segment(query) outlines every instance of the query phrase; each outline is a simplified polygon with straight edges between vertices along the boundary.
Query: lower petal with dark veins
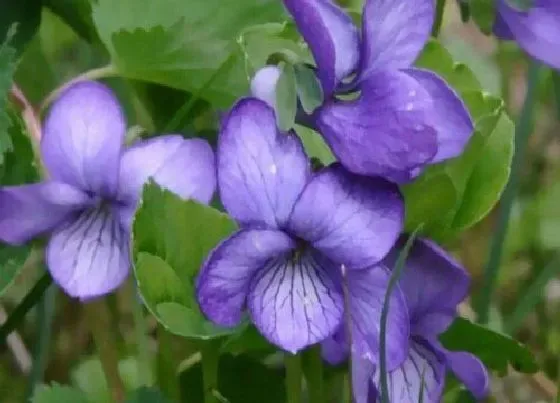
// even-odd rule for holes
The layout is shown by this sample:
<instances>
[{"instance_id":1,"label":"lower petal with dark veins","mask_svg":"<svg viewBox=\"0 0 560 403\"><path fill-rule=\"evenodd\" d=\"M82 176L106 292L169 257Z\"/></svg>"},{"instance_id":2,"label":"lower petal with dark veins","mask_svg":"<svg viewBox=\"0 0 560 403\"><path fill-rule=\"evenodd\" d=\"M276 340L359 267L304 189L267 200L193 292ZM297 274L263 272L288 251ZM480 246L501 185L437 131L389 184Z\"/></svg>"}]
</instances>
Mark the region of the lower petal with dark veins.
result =
<instances>
[{"instance_id":1,"label":"lower petal with dark veins","mask_svg":"<svg viewBox=\"0 0 560 403\"><path fill-rule=\"evenodd\" d=\"M298 255L286 254L269 262L253 279L248 299L249 311L256 326L271 342L288 351L294 353L306 347L319 342L332 335L341 323L343 312L343 295L337 283L335 265L315 251L307 250Z\"/></svg>"},{"instance_id":2,"label":"lower petal with dark veins","mask_svg":"<svg viewBox=\"0 0 560 403\"><path fill-rule=\"evenodd\" d=\"M128 273L130 264L128 247L129 243L128 235L122 228L117 218L111 212L109 208L103 206L98 208L85 211L74 221L54 232L46 251L47 266L53 278L70 296L82 299L89 299L109 293L121 285Z\"/></svg>"}]
</instances>

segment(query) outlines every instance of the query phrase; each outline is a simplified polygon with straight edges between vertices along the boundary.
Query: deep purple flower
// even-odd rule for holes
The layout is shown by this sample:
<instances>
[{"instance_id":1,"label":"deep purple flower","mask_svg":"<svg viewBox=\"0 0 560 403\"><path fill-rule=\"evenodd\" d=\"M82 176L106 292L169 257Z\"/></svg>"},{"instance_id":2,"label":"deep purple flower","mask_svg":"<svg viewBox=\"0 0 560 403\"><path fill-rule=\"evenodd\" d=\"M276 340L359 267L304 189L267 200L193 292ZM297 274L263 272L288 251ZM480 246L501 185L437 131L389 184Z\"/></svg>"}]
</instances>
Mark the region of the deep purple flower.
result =
<instances>
[{"instance_id":1,"label":"deep purple flower","mask_svg":"<svg viewBox=\"0 0 560 403\"><path fill-rule=\"evenodd\" d=\"M203 140L186 140L178 135L168 135L140 142L125 150L124 145L126 125L123 113L117 100L108 88L97 82L81 82L66 90L52 107L45 122L41 144L42 160L50 176L48 180L35 184L0 188L0 240L13 245L22 244L39 235L50 232L51 236L46 251L47 266L53 278L70 296L88 299L111 292L123 282L129 270L129 235L132 218L144 184L151 177L162 186L185 198L193 198L202 202L210 202L216 183L213 151Z\"/></svg>"},{"instance_id":2,"label":"deep purple flower","mask_svg":"<svg viewBox=\"0 0 560 403\"><path fill-rule=\"evenodd\" d=\"M237 102L223 122L219 138L217 156L219 190L222 202L229 214L241 224L241 229L225 240L209 255L198 278L197 295L201 309L208 318L219 325L232 327L240 322L246 309L257 328L268 340L286 350L294 353L331 335L341 324L344 307L340 267L346 267L348 272L357 272L384 258L395 242L402 227L404 208L397 186L380 178L371 178L354 175L337 163L313 173L301 142L294 132L278 132L274 110L265 103L255 98L246 98ZM397 317L391 330L395 335L390 344L392 349L408 340L408 319L403 301L395 300L396 310L402 306L404 315ZM379 301L384 293L376 292L373 284L370 293L359 294L370 311L380 310ZM372 326L364 326L368 333L376 333Z\"/></svg>"},{"instance_id":3,"label":"deep purple flower","mask_svg":"<svg viewBox=\"0 0 560 403\"><path fill-rule=\"evenodd\" d=\"M527 11L518 10L508 4L506 0L499 0L497 5L498 11L494 28L494 33L502 39L509 40L514 40L529 54L536 59L541 61L555 68L560 69L560 2L557 0L535 0L531 8Z\"/></svg>"},{"instance_id":4,"label":"deep purple flower","mask_svg":"<svg viewBox=\"0 0 560 403\"><path fill-rule=\"evenodd\" d=\"M434 0L366 0L363 12L361 37L349 16L330 0L283 0L315 58L318 76L322 84L326 100L323 106L302 122L311 126L322 134L336 156L347 169L358 174L381 176L396 182L406 182L419 175L425 166L458 156L463 150L473 131L473 124L466 107L454 91L435 73L413 67L413 63L429 38L434 16ZM252 86L253 94L258 97L269 94L276 84L268 66L268 72L257 76ZM358 93L354 100L338 99L337 95Z\"/></svg>"},{"instance_id":5,"label":"deep purple flower","mask_svg":"<svg viewBox=\"0 0 560 403\"><path fill-rule=\"evenodd\" d=\"M464 352L454 352L446 350L438 341L438 336L447 329L456 316L456 307L467 295L470 281L468 275L460 265L433 242L426 240L417 240L412 247L403 273L396 291L404 294L410 320L410 335L409 348L404 360L398 367L388 367L389 400L393 403L418 403L423 381L424 403L440 403L446 374L449 369L466 385L476 398L481 399L487 395L489 388L489 379L485 367L474 355ZM381 388L378 357L372 360L361 358L353 354L352 361L353 388L355 403L366 403L378 401ZM323 352L326 359L334 364L345 359L348 351L343 333L340 332L323 344ZM394 267L401 247L405 241L404 236L379 266L358 272L361 274L368 271L377 272L381 270L387 271ZM353 271L348 278L352 282Z\"/></svg>"}]
</instances>

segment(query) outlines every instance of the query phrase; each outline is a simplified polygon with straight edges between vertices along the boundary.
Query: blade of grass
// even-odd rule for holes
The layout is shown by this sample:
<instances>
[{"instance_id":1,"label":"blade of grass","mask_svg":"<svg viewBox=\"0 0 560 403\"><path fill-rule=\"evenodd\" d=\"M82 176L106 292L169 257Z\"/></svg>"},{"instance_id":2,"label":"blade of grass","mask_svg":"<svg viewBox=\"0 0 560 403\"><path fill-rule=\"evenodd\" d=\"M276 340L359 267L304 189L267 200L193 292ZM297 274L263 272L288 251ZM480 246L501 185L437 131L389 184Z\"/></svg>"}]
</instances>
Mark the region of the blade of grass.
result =
<instances>
[{"instance_id":1,"label":"blade of grass","mask_svg":"<svg viewBox=\"0 0 560 403\"><path fill-rule=\"evenodd\" d=\"M497 281L506 236L513 203L518 191L520 176L529 139L532 129L532 120L536 104L536 97L540 66L538 62L531 60L528 73L528 86L522 110L516 127L515 140L515 151L509 180L502 196L498 214L498 221L492 243L488 262L484 273L483 284L478 300L477 309L478 321L482 324L488 323L491 304Z\"/></svg>"},{"instance_id":2,"label":"blade of grass","mask_svg":"<svg viewBox=\"0 0 560 403\"><path fill-rule=\"evenodd\" d=\"M420 226L410 235L405 244L397 259L395 266L391 275L385 296L381 314L380 333L380 370L381 392L381 403L390 403L389 396L388 387L386 359L386 332L387 320L389 311L390 299L392 292L404 270L406 261L413 243L417 236L418 232L421 228Z\"/></svg>"},{"instance_id":3,"label":"blade of grass","mask_svg":"<svg viewBox=\"0 0 560 403\"><path fill-rule=\"evenodd\" d=\"M5 343L7 336L16 328L26 315L41 299L48 288L52 283L52 279L49 273L46 271L29 292L12 312L4 324L0 328L0 345Z\"/></svg>"},{"instance_id":4,"label":"blade of grass","mask_svg":"<svg viewBox=\"0 0 560 403\"><path fill-rule=\"evenodd\" d=\"M49 349L51 340L52 328L52 323L55 311L56 295L57 289L51 286L45 293L36 306L37 311L37 334L33 351L33 361L26 392L26 402L30 401L37 386L42 383L45 371L48 363Z\"/></svg>"},{"instance_id":5,"label":"blade of grass","mask_svg":"<svg viewBox=\"0 0 560 403\"><path fill-rule=\"evenodd\" d=\"M543 291L548 282L560 272L560 254L558 254L545 266L523 294L512 312L505 320L504 329L506 333L511 334L515 332L523 322L527 316L529 314L533 311L538 302L543 298Z\"/></svg>"}]
</instances>

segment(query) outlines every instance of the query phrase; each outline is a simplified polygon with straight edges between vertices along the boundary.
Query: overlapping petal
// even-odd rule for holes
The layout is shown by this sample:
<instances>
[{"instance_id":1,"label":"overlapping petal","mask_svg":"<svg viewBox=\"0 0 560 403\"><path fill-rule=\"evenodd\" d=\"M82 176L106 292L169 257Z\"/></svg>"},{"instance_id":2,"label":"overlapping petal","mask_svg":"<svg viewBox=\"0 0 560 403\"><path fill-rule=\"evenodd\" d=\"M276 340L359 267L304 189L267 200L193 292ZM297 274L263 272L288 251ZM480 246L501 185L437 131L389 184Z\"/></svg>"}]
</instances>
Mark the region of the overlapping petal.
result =
<instances>
[{"instance_id":1,"label":"overlapping petal","mask_svg":"<svg viewBox=\"0 0 560 403\"><path fill-rule=\"evenodd\" d=\"M386 177L396 182L404 182L409 180L414 169L430 162L438 153L438 140L432 116L433 104L430 94L424 89L422 84L405 72L395 71L381 71L371 75L362 83L360 96L355 100L349 101L336 100L328 103L317 112L317 123L319 130L335 154L345 167L358 174Z\"/></svg>"},{"instance_id":2,"label":"overlapping petal","mask_svg":"<svg viewBox=\"0 0 560 403\"><path fill-rule=\"evenodd\" d=\"M41 147L43 160L52 178L84 190L104 196L113 196L117 190L119 163L126 129L125 120L120 105L110 89L102 84L88 81L75 84L64 92L51 108L45 122Z\"/></svg>"},{"instance_id":3,"label":"overlapping petal","mask_svg":"<svg viewBox=\"0 0 560 403\"><path fill-rule=\"evenodd\" d=\"M367 359L377 364L380 347L380 334L381 314L390 277L390 271L381 265L362 270L347 271L347 282L349 298L349 310L351 321L351 335L353 356L363 359ZM410 324L406 301L398 285L393 290L389 303L389 311L386 324L386 355L387 369L391 371L401 364L408 354L409 342L409 330Z\"/></svg>"},{"instance_id":4,"label":"overlapping petal","mask_svg":"<svg viewBox=\"0 0 560 403\"><path fill-rule=\"evenodd\" d=\"M350 350L345 332L346 325L344 322L348 315L344 315L343 322L337 331L333 335L333 336L326 339L321 342L321 354L324 360L333 365L337 365L343 362L348 357Z\"/></svg>"},{"instance_id":5,"label":"overlapping petal","mask_svg":"<svg viewBox=\"0 0 560 403\"><path fill-rule=\"evenodd\" d=\"M463 152L474 131L474 125L467 108L456 92L440 77L436 74L427 70L417 69L407 69L405 72L417 80L428 93L432 99L432 104L433 108L430 114L432 124L437 134L437 152L430 163L436 163L447 159L456 157Z\"/></svg>"},{"instance_id":6,"label":"overlapping petal","mask_svg":"<svg viewBox=\"0 0 560 403\"><path fill-rule=\"evenodd\" d=\"M351 269L362 269L368 267L384 258L397 239L402 228L404 216L404 207L402 198L397 187L389 182L379 178L364 177L350 173L339 164L334 164L316 174L303 191L293 210L288 226L291 232L310 243L332 260Z\"/></svg>"},{"instance_id":7,"label":"overlapping petal","mask_svg":"<svg viewBox=\"0 0 560 403\"><path fill-rule=\"evenodd\" d=\"M79 210L91 204L92 200L89 195L69 185L54 181L29 185L6 187L0 188L0 241L12 244L22 244L43 233L50 231L70 218Z\"/></svg>"},{"instance_id":8,"label":"overlapping petal","mask_svg":"<svg viewBox=\"0 0 560 403\"><path fill-rule=\"evenodd\" d=\"M317 65L318 75L323 87L324 93L330 95L341 81L356 69L359 58L359 38L357 30L350 17L341 9L330 0L284 0L284 4L293 17L300 32L310 47Z\"/></svg>"},{"instance_id":9,"label":"overlapping petal","mask_svg":"<svg viewBox=\"0 0 560 403\"><path fill-rule=\"evenodd\" d=\"M120 166L118 199L125 203L125 208L121 211L123 224L128 229L137 201L141 194L143 185L151 178L162 187L173 192L184 199L194 199L202 203L208 203L211 199L216 187L216 177L214 155L212 149L206 141L199 139L184 139L178 135L165 135L149 140L140 142L126 150L122 157Z\"/></svg>"},{"instance_id":10,"label":"overlapping petal","mask_svg":"<svg viewBox=\"0 0 560 403\"><path fill-rule=\"evenodd\" d=\"M433 22L435 11L433 0L366 0L362 18L362 40L360 70L360 78L367 78L373 73L380 70L406 68L411 66L429 38Z\"/></svg>"},{"instance_id":11,"label":"overlapping petal","mask_svg":"<svg viewBox=\"0 0 560 403\"><path fill-rule=\"evenodd\" d=\"M351 359L352 393L353 403L376 403L377 392L373 383L372 377L375 372L376 365L371 360L362 358L354 354Z\"/></svg>"},{"instance_id":12,"label":"overlapping petal","mask_svg":"<svg viewBox=\"0 0 560 403\"><path fill-rule=\"evenodd\" d=\"M226 209L232 216L243 224L263 224L270 228L280 227L287 221L295 202L308 180L310 173L310 166L299 137L292 133L282 133L277 130L274 110L262 101L252 98L245 98L236 103L223 123L218 144L218 182L222 201Z\"/></svg>"},{"instance_id":13,"label":"overlapping petal","mask_svg":"<svg viewBox=\"0 0 560 403\"><path fill-rule=\"evenodd\" d=\"M150 140L139 142L128 149L123 155L120 168L119 195L126 200L136 201L141 193L143 185L151 178L161 186L175 193L185 199L192 198L203 203L208 203L211 199L216 187L216 179L214 155L210 145L202 139L185 139L178 135L163 135Z\"/></svg>"},{"instance_id":14,"label":"overlapping petal","mask_svg":"<svg viewBox=\"0 0 560 403\"><path fill-rule=\"evenodd\" d=\"M290 253L279 256L269 261L264 268L258 271L252 281L248 299L248 307L253 321L258 329L268 340L286 350L295 353L306 347L319 342L332 335L341 323L343 312L343 296L338 277L338 266L313 250L305 249L294 254Z\"/></svg>"},{"instance_id":15,"label":"overlapping petal","mask_svg":"<svg viewBox=\"0 0 560 403\"><path fill-rule=\"evenodd\" d=\"M401 366L387 374L389 398L390 403L416 403L420 401L434 403L440 401L442 395L445 378L445 357L428 343L421 339L417 339L412 342L408 357ZM381 391L379 366L374 376L376 387L375 403L380 401L380 391ZM423 400L419 399L423 390Z\"/></svg>"},{"instance_id":16,"label":"overlapping petal","mask_svg":"<svg viewBox=\"0 0 560 403\"><path fill-rule=\"evenodd\" d=\"M432 241L420 239L415 241L409 253L404 271L400 278L399 283L407 302L411 323L411 333L425 337L436 336L445 330L456 316L456 307L467 295L470 283L469 277L465 270L450 256ZM399 247L404 245L405 241L404 236L399 242L397 247L390 253L385 262L389 267L393 267L398 257Z\"/></svg>"},{"instance_id":17,"label":"overlapping petal","mask_svg":"<svg viewBox=\"0 0 560 403\"><path fill-rule=\"evenodd\" d=\"M480 399L481 400L487 397L490 387L490 380L487 370L482 362L475 356L466 352L457 352L445 351L444 353L449 367L460 381L466 386L476 399Z\"/></svg>"},{"instance_id":18,"label":"overlapping petal","mask_svg":"<svg viewBox=\"0 0 560 403\"><path fill-rule=\"evenodd\" d=\"M556 0L536 0L529 11L523 11L517 10L507 4L505 0L498 1L498 11L500 19L498 22L498 33L502 32L510 33L524 50L533 57L555 68L560 68L560 52L554 50L560 49L560 3ZM505 31L500 24L505 24L510 32Z\"/></svg>"},{"instance_id":19,"label":"overlapping petal","mask_svg":"<svg viewBox=\"0 0 560 403\"><path fill-rule=\"evenodd\" d=\"M203 266L197 282L197 295L199 304L203 313L212 321L222 326L233 327L240 322L245 305L251 282L257 272L265 270L265 265L272 259L293 249L296 245L288 236L281 232L269 230L241 230L222 242L209 256Z\"/></svg>"},{"instance_id":20,"label":"overlapping petal","mask_svg":"<svg viewBox=\"0 0 560 403\"><path fill-rule=\"evenodd\" d=\"M106 294L119 287L129 273L129 244L128 235L122 228L118 220L108 207L100 207L85 211L75 220L55 231L49 242L46 252L46 263L53 278L68 295L85 300Z\"/></svg>"},{"instance_id":21,"label":"overlapping petal","mask_svg":"<svg viewBox=\"0 0 560 403\"><path fill-rule=\"evenodd\" d=\"M503 40L514 40L515 38L513 34L505 21L501 15L497 12L493 27L493 33L499 38Z\"/></svg>"}]
</instances>

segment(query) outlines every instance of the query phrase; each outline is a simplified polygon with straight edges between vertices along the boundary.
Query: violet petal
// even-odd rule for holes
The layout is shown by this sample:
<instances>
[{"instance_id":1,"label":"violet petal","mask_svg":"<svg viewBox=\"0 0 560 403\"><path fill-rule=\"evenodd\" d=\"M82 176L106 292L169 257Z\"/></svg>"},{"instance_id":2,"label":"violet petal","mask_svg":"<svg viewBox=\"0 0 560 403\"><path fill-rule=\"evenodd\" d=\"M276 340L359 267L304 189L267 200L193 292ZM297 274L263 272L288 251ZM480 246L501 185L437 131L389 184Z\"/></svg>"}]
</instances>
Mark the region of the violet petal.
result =
<instances>
[{"instance_id":1,"label":"violet petal","mask_svg":"<svg viewBox=\"0 0 560 403\"><path fill-rule=\"evenodd\" d=\"M209 256L203 266L197 281L197 298L202 311L210 320L222 326L233 327L241 321L251 281L257 272L261 271L268 261L296 247L291 239L282 232L269 230L241 230L220 243Z\"/></svg>"},{"instance_id":2,"label":"violet petal","mask_svg":"<svg viewBox=\"0 0 560 403\"><path fill-rule=\"evenodd\" d=\"M253 321L258 329L269 341L287 351L295 353L332 335L341 323L343 312L343 298L341 289L337 286L336 265L313 250L306 249L297 252L297 256L290 253L271 260L256 275L251 284L248 299L248 307Z\"/></svg>"},{"instance_id":3,"label":"violet petal","mask_svg":"<svg viewBox=\"0 0 560 403\"><path fill-rule=\"evenodd\" d=\"M59 229L53 233L46 250L46 258L47 266L54 280L68 295L85 300L104 295L114 290L122 284L129 272L129 234L122 229L118 220L107 207L86 210L74 221Z\"/></svg>"},{"instance_id":4,"label":"violet petal","mask_svg":"<svg viewBox=\"0 0 560 403\"><path fill-rule=\"evenodd\" d=\"M366 0L362 18L362 44L360 66L360 77L365 78L377 71L385 69L396 69L410 67L414 62L430 36L435 12L433 0Z\"/></svg>"},{"instance_id":5,"label":"violet petal","mask_svg":"<svg viewBox=\"0 0 560 403\"><path fill-rule=\"evenodd\" d=\"M263 224L270 228L280 228L287 220L295 202L305 185L310 175L310 167L301 142L294 133L282 133L277 130L274 110L263 102L254 98L245 98L236 103L223 123L220 134L218 146L218 181L222 203L230 214L243 224Z\"/></svg>"},{"instance_id":6,"label":"violet petal","mask_svg":"<svg viewBox=\"0 0 560 403\"><path fill-rule=\"evenodd\" d=\"M284 0L284 4L293 17L300 32L308 44L316 62L318 71L318 76L322 84L324 93L327 96L331 94L339 83L356 69L359 58L359 38L357 30L351 18L339 7L330 0Z\"/></svg>"},{"instance_id":7,"label":"violet petal","mask_svg":"<svg viewBox=\"0 0 560 403\"><path fill-rule=\"evenodd\" d=\"M0 187L0 241L15 245L24 243L39 235L54 229L72 216L76 212L92 203L91 197L81 191L69 185L54 181L40 183L28 185L4 187Z\"/></svg>"},{"instance_id":8,"label":"violet petal","mask_svg":"<svg viewBox=\"0 0 560 403\"><path fill-rule=\"evenodd\" d=\"M124 115L116 98L109 88L97 82L86 81L75 84L62 93L52 106L45 121L41 149L43 160L52 178L79 188L85 191L96 193L105 196L113 196L117 190L120 156L126 130Z\"/></svg>"},{"instance_id":9,"label":"violet petal","mask_svg":"<svg viewBox=\"0 0 560 403\"><path fill-rule=\"evenodd\" d=\"M350 173L339 164L334 164L316 174L306 187L296 204L287 227L296 235L310 243L333 261L352 269L362 269L378 262L385 257L397 239L402 228L404 217L404 204L397 186L380 178L364 177Z\"/></svg>"},{"instance_id":10,"label":"violet petal","mask_svg":"<svg viewBox=\"0 0 560 403\"><path fill-rule=\"evenodd\" d=\"M316 114L318 129L342 164L351 171L362 175L381 176L397 182L409 181L411 170L429 164L437 153L438 148L437 133L434 127L434 120L431 115L433 109L432 98L419 82L405 72L395 71L381 71L371 75L361 86L361 93L356 100L348 101L336 100L325 104Z\"/></svg>"}]
</instances>

